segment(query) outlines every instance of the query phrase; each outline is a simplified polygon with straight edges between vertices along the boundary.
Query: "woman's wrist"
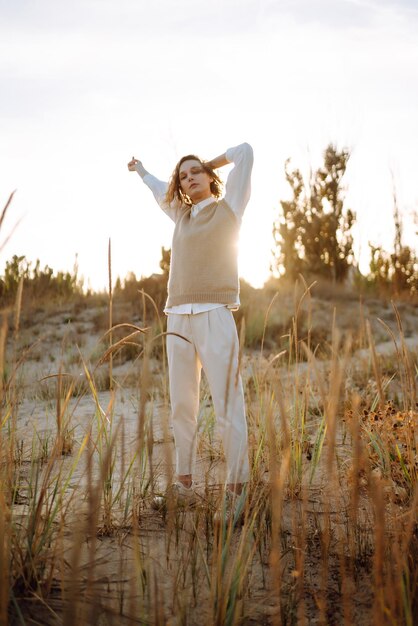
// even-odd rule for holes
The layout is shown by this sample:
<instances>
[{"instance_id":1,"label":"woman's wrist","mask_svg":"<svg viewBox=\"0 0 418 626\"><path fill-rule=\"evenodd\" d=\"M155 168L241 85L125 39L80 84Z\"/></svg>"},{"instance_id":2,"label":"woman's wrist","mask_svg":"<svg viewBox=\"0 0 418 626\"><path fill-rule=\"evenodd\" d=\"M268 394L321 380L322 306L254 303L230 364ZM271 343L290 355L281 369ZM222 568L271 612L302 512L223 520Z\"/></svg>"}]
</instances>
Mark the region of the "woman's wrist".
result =
<instances>
[{"instance_id":1,"label":"woman's wrist","mask_svg":"<svg viewBox=\"0 0 418 626\"><path fill-rule=\"evenodd\" d=\"M224 153L220 155L209 161L208 164L212 169L217 169L226 165L230 162L226 157L226 153Z\"/></svg>"},{"instance_id":2,"label":"woman's wrist","mask_svg":"<svg viewBox=\"0 0 418 626\"><path fill-rule=\"evenodd\" d=\"M135 169L138 174L143 178L149 173L144 167L141 161L137 161L135 164Z\"/></svg>"}]
</instances>

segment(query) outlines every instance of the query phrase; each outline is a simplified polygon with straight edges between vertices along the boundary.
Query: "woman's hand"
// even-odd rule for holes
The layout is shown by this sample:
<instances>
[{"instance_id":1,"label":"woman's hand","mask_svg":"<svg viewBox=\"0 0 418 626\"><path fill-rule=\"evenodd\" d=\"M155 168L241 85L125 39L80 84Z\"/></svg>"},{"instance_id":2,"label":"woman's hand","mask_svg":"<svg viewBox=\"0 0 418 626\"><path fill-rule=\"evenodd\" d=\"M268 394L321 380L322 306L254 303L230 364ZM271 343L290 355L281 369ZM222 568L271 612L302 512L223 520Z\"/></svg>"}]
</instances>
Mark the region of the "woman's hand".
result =
<instances>
[{"instance_id":1,"label":"woman's hand","mask_svg":"<svg viewBox=\"0 0 418 626\"><path fill-rule=\"evenodd\" d=\"M207 164L213 169L217 169L229 164L229 162L226 158L226 153L222 153L224 154L218 156L213 159L210 160Z\"/></svg>"},{"instance_id":2,"label":"woman's hand","mask_svg":"<svg viewBox=\"0 0 418 626\"><path fill-rule=\"evenodd\" d=\"M142 162L137 159L133 156L131 160L128 164L128 167L129 171L136 171L141 177L142 178L149 173L143 166Z\"/></svg>"},{"instance_id":3,"label":"woman's hand","mask_svg":"<svg viewBox=\"0 0 418 626\"><path fill-rule=\"evenodd\" d=\"M128 163L128 167L129 171L136 171L136 165L140 162L133 156L131 161Z\"/></svg>"}]
</instances>

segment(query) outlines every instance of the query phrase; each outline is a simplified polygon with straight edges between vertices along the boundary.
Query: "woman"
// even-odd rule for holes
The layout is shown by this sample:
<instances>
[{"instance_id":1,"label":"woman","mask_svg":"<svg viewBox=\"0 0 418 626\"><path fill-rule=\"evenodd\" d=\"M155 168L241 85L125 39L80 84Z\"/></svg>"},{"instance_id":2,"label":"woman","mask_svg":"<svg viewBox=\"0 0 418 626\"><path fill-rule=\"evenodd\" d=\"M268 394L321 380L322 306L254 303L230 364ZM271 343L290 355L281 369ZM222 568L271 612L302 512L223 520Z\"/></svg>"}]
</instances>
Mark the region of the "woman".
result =
<instances>
[{"instance_id":1,"label":"woman","mask_svg":"<svg viewBox=\"0 0 418 626\"><path fill-rule=\"evenodd\" d=\"M195 458L200 375L203 366L209 385L226 458L229 509L227 515L231 515L249 478L247 430L243 389L238 369L238 338L235 324L231 311L239 307L239 287L237 263L237 242L242 217L250 196L250 179L253 161L253 152L250 144L244 143L207 162L193 155L184 156L176 166L169 184L159 180L149 173L134 156L127 166L130 171L136 171L151 190L160 207L176 224L173 237L167 301L165 311L168 316L167 331L187 338L189 342L171 333L167 337L171 409L175 442L177 482L171 487L178 502L185 505L195 503L198 497L193 479ZM230 163L235 164L227 179L225 196L221 199L221 181L214 170Z\"/></svg>"}]
</instances>

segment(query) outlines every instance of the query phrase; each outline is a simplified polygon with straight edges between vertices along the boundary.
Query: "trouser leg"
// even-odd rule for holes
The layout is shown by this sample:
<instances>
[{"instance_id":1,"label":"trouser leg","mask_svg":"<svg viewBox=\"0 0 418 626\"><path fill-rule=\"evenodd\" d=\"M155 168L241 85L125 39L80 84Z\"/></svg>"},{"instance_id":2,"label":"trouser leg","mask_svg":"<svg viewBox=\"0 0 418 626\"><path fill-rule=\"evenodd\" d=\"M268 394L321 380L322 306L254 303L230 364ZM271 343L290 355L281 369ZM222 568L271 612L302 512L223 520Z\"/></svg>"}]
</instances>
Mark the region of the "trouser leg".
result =
<instances>
[{"instance_id":1,"label":"trouser leg","mask_svg":"<svg viewBox=\"0 0 418 626\"><path fill-rule=\"evenodd\" d=\"M168 314L167 331L177 333L190 340L191 344L179 337L172 335L167 335L167 351L169 370L169 379L171 410L176 452L176 471L178 475L187 475L193 473L196 455L197 418L199 406L199 390L201 366L193 341L190 323L190 315Z\"/></svg>"},{"instance_id":2,"label":"trouser leg","mask_svg":"<svg viewBox=\"0 0 418 626\"><path fill-rule=\"evenodd\" d=\"M218 426L222 440L226 459L227 475L227 483L240 483L249 481L248 440L244 396L242 381L238 371L238 361L239 345L236 327L231 311L224 307L219 307L206 313L193 316L191 320L196 347L211 390Z\"/></svg>"}]
</instances>

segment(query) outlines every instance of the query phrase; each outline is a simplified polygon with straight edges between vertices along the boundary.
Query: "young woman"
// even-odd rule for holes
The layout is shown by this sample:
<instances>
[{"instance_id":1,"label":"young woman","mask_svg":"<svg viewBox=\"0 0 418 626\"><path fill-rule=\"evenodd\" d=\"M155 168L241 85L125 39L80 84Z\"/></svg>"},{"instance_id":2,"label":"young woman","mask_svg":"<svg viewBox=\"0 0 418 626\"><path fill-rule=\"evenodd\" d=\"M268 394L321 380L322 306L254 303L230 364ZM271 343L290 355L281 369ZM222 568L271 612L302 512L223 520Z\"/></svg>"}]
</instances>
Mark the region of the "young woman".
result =
<instances>
[{"instance_id":1,"label":"young woman","mask_svg":"<svg viewBox=\"0 0 418 626\"><path fill-rule=\"evenodd\" d=\"M250 144L244 143L207 162L193 155L184 156L176 166L169 184L158 180L145 169L141 162L133 157L128 166L129 171L136 171L151 190L158 204L175 223L172 245L168 295L165 311L168 316L167 331L186 337L188 341L171 334L167 336L171 409L175 443L177 480L172 487L177 501L183 504L193 504L198 497L193 479L196 450L197 421L201 367L205 372L213 400L217 422L222 439L226 462L229 505L232 509L249 478L247 430L243 389L238 369L238 338L235 324L231 311L239 307L239 287L237 263L237 242L242 217L250 196L250 180L253 161L253 152ZM227 178L225 194L221 199L221 182L215 170L229 163L235 164Z\"/></svg>"}]
</instances>

